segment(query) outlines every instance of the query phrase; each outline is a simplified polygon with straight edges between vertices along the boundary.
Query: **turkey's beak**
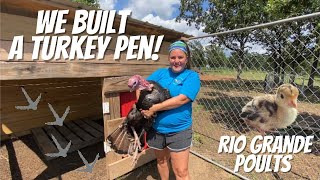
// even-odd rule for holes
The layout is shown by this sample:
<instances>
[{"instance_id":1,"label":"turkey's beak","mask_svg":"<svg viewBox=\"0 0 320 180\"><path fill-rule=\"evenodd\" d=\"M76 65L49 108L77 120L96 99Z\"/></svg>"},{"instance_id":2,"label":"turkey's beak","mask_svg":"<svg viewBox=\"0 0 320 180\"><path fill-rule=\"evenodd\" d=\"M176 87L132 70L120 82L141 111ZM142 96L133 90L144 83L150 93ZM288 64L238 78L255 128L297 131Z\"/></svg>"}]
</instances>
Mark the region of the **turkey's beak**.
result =
<instances>
[{"instance_id":1,"label":"turkey's beak","mask_svg":"<svg viewBox=\"0 0 320 180\"><path fill-rule=\"evenodd\" d=\"M292 100L287 104L291 107L297 108L297 101L296 100Z\"/></svg>"},{"instance_id":2,"label":"turkey's beak","mask_svg":"<svg viewBox=\"0 0 320 180\"><path fill-rule=\"evenodd\" d=\"M154 86L155 85L151 84L148 86L148 91L152 91L152 90Z\"/></svg>"},{"instance_id":3,"label":"turkey's beak","mask_svg":"<svg viewBox=\"0 0 320 180\"><path fill-rule=\"evenodd\" d=\"M132 85L131 89L130 87L130 92L133 92L136 87L136 85Z\"/></svg>"}]
</instances>

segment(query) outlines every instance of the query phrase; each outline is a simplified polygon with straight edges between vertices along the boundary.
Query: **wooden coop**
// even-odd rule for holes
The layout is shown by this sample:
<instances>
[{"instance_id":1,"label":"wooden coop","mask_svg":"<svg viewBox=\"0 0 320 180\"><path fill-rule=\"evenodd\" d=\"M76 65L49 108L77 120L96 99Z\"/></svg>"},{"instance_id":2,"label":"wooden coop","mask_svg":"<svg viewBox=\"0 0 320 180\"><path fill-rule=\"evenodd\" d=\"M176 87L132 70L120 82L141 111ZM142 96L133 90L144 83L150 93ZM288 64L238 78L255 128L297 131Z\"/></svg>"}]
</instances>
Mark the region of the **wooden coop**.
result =
<instances>
[{"instance_id":1,"label":"wooden coop","mask_svg":"<svg viewBox=\"0 0 320 180\"><path fill-rule=\"evenodd\" d=\"M33 43L31 37L35 36L38 10L44 10L69 9L69 14L67 15L66 34L72 36L71 32L75 10L80 9L85 9L89 10L94 8L63 0L14 0L1 0L1 37L0 58L1 83L0 87L1 95L1 141L11 137L32 134L40 149L44 154L57 151L55 146L50 137L52 133L62 146L72 140L72 145L70 151L74 151L97 142L102 142L121 122L135 100L135 95L128 92L127 81L129 77L135 74L147 76L158 68L167 66L168 45L183 36L188 38L188 35L130 18L127 19L126 35L165 35L159 54L159 60L125 60L126 54L122 54L119 60L113 60L116 38L112 38L103 60L57 60L45 61L41 58L37 61L32 60ZM141 153L136 166L131 168L131 157L124 158L113 151L109 151L108 146L105 146L108 179L113 179L126 173L154 159L154 155L147 150ZM8 60L8 55L14 36L24 35L24 54L22 60ZM22 89L34 100L41 97L36 110L21 110L16 106L27 106L27 101ZM49 126L44 123L55 121L52 109L61 117L70 107L63 126ZM120 18L116 16L114 27L119 28ZM116 37L117 33L111 36Z\"/></svg>"}]
</instances>

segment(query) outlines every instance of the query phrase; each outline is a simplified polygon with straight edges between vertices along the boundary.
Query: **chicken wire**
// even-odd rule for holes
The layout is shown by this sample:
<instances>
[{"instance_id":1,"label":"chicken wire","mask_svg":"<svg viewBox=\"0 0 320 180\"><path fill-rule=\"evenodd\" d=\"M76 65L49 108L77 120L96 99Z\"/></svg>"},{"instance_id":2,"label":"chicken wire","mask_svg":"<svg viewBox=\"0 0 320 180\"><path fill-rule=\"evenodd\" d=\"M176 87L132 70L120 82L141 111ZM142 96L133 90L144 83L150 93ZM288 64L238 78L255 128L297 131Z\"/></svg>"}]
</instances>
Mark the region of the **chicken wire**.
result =
<instances>
[{"instance_id":1,"label":"chicken wire","mask_svg":"<svg viewBox=\"0 0 320 180\"><path fill-rule=\"evenodd\" d=\"M267 133L275 136L290 135L314 136L311 153L293 154L294 158L290 161L292 167L289 173L256 173L252 171L251 173L239 172L244 176L254 179L260 178L265 179L298 179L302 178L309 179L320 179L320 77L320 20L320 13L312 14L260 25L198 37L191 38L188 42L192 57L191 61L193 69L199 73L201 80L201 89L193 107L194 134L192 150L207 158L215 160L225 167L233 169L235 164L236 154L217 153L220 137L224 135L233 136L247 135L247 144L258 132L246 125L239 117L242 107L254 97L266 94L274 94L277 87L284 83L290 83L296 86L300 92L298 99L298 117L293 124L284 129L278 129L277 132ZM245 150L243 154L251 154L250 150Z\"/></svg>"}]
</instances>

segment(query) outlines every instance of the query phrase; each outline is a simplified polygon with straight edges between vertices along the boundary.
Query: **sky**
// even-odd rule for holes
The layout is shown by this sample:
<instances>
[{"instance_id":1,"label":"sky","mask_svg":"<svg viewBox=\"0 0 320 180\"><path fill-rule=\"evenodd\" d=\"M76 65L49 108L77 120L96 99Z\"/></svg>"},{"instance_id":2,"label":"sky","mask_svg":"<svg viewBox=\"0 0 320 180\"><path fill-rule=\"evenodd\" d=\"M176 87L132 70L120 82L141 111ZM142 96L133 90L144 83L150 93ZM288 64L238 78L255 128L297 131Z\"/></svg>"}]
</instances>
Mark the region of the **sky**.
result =
<instances>
[{"instance_id":1,"label":"sky","mask_svg":"<svg viewBox=\"0 0 320 180\"><path fill-rule=\"evenodd\" d=\"M193 26L191 27L187 25L186 21L181 21L181 23L175 22L175 18L178 16L179 12L180 0L99 0L100 4L100 8L106 10L112 10L114 9L118 11L121 10L131 10L132 12L131 17L142 21L147 22L146 21L152 24L158 25L181 32L197 37L206 34L199 30Z\"/></svg>"},{"instance_id":2,"label":"sky","mask_svg":"<svg viewBox=\"0 0 320 180\"><path fill-rule=\"evenodd\" d=\"M131 10L132 12L131 17L139 20L164 27L188 34L188 35L192 35L196 37L204 35L208 35L202 31L203 28L198 29L193 26L188 26L185 20L183 20L179 23L174 20L179 14L180 0L99 0L100 8L104 10ZM248 52L256 52L262 54L266 52L261 46L257 45L250 44L251 48ZM225 49L225 55L230 56L231 50ZM205 44L209 43L205 41L210 39L202 39L202 43ZM207 4L203 4L203 7L209 6Z\"/></svg>"}]
</instances>

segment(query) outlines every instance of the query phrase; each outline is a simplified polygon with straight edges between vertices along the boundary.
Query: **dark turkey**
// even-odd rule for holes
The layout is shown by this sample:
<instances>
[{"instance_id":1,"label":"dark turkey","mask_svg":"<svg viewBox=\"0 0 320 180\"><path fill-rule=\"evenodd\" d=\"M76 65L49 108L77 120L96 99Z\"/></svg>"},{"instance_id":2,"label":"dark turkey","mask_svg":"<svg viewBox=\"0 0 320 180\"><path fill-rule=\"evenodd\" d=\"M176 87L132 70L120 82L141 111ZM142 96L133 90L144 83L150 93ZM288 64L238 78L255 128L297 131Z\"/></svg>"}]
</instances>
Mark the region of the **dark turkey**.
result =
<instances>
[{"instance_id":1,"label":"dark turkey","mask_svg":"<svg viewBox=\"0 0 320 180\"><path fill-rule=\"evenodd\" d=\"M138 150L141 150L141 144L145 142L145 138L142 142L142 136L152 125L154 121L154 117L148 119L143 116L140 110L147 110L155 104L160 103L172 97L167 89L162 88L160 84L154 81L147 81L139 75L135 75L129 79L128 84L130 91L141 90L140 95L136 104L130 111L124 120L124 121L113 133L109 135L108 139L111 143L113 148L119 153L137 154Z\"/></svg>"}]
</instances>

